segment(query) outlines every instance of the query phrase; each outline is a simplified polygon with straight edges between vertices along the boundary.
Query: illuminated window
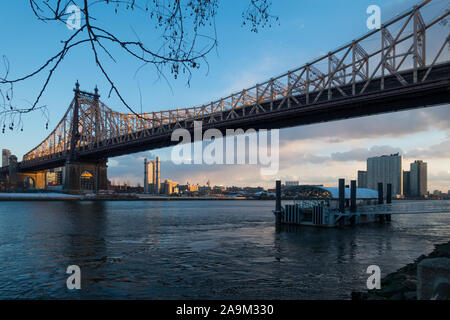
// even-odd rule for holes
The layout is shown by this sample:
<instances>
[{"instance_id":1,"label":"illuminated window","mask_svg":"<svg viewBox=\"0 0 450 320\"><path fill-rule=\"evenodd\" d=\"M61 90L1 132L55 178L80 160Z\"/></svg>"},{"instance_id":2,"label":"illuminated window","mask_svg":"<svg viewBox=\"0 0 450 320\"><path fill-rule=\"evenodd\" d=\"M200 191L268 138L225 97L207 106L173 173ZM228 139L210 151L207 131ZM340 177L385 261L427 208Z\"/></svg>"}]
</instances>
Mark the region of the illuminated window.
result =
<instances>
[{"instance_id":1,"label":"illuminated window","mask_svg":"<svg viewBox=\"0 0 450 320\"><path fill-rule=\"evenodd\" d=\"M83 190L94 190L94 178L92 173L88 171L83 171L80 176L80 189Z\"/></svg>"}]
</instances>

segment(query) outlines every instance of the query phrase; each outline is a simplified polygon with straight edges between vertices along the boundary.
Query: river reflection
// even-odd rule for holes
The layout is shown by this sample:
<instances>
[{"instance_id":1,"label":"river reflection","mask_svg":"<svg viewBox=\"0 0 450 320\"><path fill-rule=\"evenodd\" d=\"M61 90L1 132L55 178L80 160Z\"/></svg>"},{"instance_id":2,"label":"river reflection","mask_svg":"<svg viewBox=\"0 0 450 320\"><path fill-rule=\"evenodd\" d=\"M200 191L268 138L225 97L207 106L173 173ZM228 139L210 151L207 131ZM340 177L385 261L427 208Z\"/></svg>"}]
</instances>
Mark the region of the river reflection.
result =
<instances>
[{"instance_id":1,"label":"river reflection","mask_svg":"<svg viewBox=\"0 0 450 320\"><path fill-rule=\"evenodd\" d=\"M124 299L196 298L266 299L349 299L351 290L363 290L368 276L365 271L369 265L376 264L381 267L382 275L392 272L433 249L434 244L450 240L450 213L414 214L394 215L391 223L366 225L337 229L326 229L290 226L275 229L272 201L234 201L52 202L0 202L0 298L40 298L84 299L97 298ZM66 288L66 267L74 264L80 266L82 275L82 290L71 291ZM427 206L448 206L448 202L428 201Z\"/></svg>"}]
</instances>

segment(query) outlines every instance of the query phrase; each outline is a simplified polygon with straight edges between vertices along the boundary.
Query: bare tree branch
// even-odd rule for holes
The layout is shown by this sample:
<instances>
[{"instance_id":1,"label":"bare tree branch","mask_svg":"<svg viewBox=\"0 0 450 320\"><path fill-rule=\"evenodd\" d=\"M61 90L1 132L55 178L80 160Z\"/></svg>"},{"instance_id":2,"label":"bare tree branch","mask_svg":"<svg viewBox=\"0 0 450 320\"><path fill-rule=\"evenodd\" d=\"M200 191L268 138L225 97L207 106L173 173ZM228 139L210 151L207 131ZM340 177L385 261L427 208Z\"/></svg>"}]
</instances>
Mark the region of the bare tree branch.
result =
<instances>
[{"instance_id":1,"label":"bare tree branch","mask_svg":"<svg viewBox=\"0 0 450 320\"><path fill-rule=\"evenodd\" d=\"M114 92L123 104L131 113L140 116L126 101L106 69L99 53L99 49L115 62L112 50L123 51L142 64L137 71L148 65L154 66L159 78L163 78L170 84L164 73L167 67L175 80L180 73L187 73L189 85L193 69L199 69L203 63L209 68L206 57L217 45L217 36L215 22L219 0L29 0L29 5L35 17L45 23L56 22L66 24L73 12L67 11L73 6L78 7L82 16L79 29L63 42L62 49L33 71L20 77L10 78L10 67L8 59L3 56L4 71L0 78L0 123L4 131L8 122L8 128L12 130L22 125L22 115L39 109L47 119L48 127L48 109L39 103L55 72L69 52L76 47L87 45L99 70L110 85L109 95ZM94 13L106 9L113 9L116 14L120 11L133 13L137 10L146 15L161 35L162 43L156 50L145 44L133 29L137 40L121 39L106 27L101 26ZM249 24L252 32L258 32L258 27L271 27L271 22L279 19L270 14L271 0L251 0L242 15L243 25ZM16 105L13 101L14 85L27 81L47 71L44 82L34 101L26 106ZM212 36L208 36L208 30L213 32Z\"/></svg>"}]
</instances>

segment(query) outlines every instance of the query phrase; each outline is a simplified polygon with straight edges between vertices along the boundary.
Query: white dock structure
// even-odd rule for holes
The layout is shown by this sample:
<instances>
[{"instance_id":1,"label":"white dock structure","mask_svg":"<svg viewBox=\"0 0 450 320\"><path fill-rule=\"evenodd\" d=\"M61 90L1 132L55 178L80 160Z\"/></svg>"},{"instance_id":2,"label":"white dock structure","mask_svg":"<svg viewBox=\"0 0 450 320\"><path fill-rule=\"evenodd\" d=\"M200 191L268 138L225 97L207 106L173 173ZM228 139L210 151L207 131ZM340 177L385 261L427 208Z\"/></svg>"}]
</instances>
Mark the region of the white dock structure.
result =
<instances>
[{"instance_id":1,"label":"white dock structure","mask_svg":"<svg viewBox=\"0 0 450 320\"><path fill-rule=\"evenodd\" d=\"M382 192L363 188L356 188L356 181L351 181L351 187L345 187L343 178L339 180L339 187L312 186L314 185L289 187L284 190L297 196L292 203L281 206L281 182L277 180L276 193L276 207L274 211L277 224L284 224L303 225L321 227L334 227L359 224L380 221L390 221L392 212L390 210L391 196L387 194L387 205L383 204ZM388 191L392 187L388 185ZM382 186L379 186L379 190L382 190Z\"/></svg>"}]
</instances>

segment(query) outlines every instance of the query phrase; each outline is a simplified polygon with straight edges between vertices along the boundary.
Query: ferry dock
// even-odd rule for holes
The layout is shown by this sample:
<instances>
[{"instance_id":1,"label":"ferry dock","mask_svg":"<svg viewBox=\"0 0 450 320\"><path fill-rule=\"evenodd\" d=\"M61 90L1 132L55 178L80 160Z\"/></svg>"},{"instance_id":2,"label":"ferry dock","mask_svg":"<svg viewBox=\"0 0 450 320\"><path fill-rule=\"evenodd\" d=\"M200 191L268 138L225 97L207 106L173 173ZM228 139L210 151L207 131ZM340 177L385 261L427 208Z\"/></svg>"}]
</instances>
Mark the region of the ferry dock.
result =
<instances>
[{"instance_id":1,"label":"ferry dock","mask_svg":"<svg viewBox=\"0 0 450 320\"><path fill-rule=\"evenodd\" d=\"M285 191L296 194L293 203L289 203L282 206L281 201L282 195L281 180L276 180L276 200L274 213L277 226L281 224L312 226L317 227L335 227L361 224L366 223L391 221L392 207L391 209L392 195L392 185L387 183L386 202L384 204L383 189L383 183L378 183L378 191L364 188L357 188L355 179L351 181L350 187L345 186L345 179L339 179L338 187L328 187L312 185L288 187Z\"/></svg>"}]
</instances>

